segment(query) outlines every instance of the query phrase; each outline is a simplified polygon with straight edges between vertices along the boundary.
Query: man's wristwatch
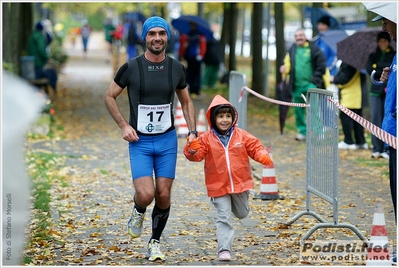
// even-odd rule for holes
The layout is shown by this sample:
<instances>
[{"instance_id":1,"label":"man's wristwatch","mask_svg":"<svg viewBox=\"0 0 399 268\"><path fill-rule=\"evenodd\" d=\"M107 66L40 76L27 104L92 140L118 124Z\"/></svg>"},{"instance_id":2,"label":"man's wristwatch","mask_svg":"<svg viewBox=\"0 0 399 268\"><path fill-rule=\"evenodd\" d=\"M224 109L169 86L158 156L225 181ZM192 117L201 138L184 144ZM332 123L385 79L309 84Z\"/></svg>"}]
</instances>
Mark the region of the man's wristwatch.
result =
<instances>
[{"instance_id":1,"label":"man's wristwatch","mask_svg":"<svg viewBox=\"0 0 399 268\"><path fill-rule=\"evenodd\" d=\"M190 134L195 134L197 138L198 136L198 132L199 131L193 130L188 132L188 136L190 136Z\"/></svg>"}]
</instances>

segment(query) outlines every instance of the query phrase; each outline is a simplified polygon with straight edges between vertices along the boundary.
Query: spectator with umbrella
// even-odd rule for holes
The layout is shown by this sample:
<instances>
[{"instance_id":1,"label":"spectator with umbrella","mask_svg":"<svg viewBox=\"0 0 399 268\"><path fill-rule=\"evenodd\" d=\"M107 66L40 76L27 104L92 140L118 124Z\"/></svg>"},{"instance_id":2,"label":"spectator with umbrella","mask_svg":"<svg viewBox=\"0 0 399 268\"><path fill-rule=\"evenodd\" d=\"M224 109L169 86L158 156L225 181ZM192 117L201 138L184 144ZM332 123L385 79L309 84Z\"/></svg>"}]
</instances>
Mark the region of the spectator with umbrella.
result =
<instances>
[{"instance_id":1,"label":"spectator with umbrella","mask_svg":"<svg viewBox=\"0 0 399 268\"><path fill-rule=\"evenodd\" d=\"M375 70L375 77L378 78L381 76L384 67L389 67L396 53L394 49L390 44L391 40L390 35L386 32L380 32L377 36L376 40L378 45L375 51L370 54L366 67L367 72L370 74ZM381 128L384 114L384 105L386 94L386 89L387 83L380 84L382 85L371 84L370 93L371 122L376 126ZM373 158L381 158L389 159L389 155L386 148L384 146L384 142L375 136L373 135L371 139L373 147L373 152L371 156Z\"/></svg>"}]
</instances>

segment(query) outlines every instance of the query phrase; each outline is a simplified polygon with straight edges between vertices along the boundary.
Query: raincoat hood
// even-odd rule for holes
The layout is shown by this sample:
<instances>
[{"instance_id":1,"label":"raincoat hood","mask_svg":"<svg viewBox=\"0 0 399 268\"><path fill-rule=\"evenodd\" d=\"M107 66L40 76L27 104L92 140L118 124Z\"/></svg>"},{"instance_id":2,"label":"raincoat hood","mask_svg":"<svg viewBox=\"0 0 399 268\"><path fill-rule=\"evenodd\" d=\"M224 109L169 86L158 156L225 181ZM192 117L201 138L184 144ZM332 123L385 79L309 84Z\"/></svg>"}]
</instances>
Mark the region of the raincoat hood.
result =
<instances>
[{"instance_id":1,"label":"raincoat hood","mask_svg":"<svg viewBox=\"0 0 399 268\"><path fill-rule=\"evenodd\" d=\"M212 127L216 129L216 126L213 125L214 121L215 112L220 108L225 106L229 106L230 107L234 110L233 121L232 126L236 125L238 121L238 113L236 109L231 103L221 96L220 95L216 95L213 99L206 113L206 117L208 124L211 130Z\"/></svg>"}]
</instances>

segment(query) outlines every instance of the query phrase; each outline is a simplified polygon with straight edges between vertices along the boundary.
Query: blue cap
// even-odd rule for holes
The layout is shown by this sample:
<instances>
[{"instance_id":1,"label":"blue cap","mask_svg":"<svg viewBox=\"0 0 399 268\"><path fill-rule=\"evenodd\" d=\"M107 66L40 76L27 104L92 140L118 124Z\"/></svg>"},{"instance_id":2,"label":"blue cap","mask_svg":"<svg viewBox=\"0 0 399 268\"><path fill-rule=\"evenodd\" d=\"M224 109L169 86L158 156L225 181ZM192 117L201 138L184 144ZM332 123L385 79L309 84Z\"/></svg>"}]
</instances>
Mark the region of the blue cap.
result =
<instances>
[{"instance_id":1,"label":"blue cap","mask_svg":"<svg viewBox=\"0 0 399 268\"><path fill-rule=\"evenodd\" d=\"M40 31L42 31L44 27L42 23L42 22L39 21L36 25L35 28Z\"/></svg>"},{"instance_id":2,"label":"blue cap","mask_svg":"<svg viewBox=\"0 0 399 268\"><path fill-rule=\"evenodd\" d=\"M156 16L154 16L149 18L144 22L143 26L142 35L142 39L145 40L145 38L149 30L153 28L158 27L164 28L167 33L168 37L168 41L170 38L170 31L168 23L163 18Z\"/></svg>"}]
</instances>

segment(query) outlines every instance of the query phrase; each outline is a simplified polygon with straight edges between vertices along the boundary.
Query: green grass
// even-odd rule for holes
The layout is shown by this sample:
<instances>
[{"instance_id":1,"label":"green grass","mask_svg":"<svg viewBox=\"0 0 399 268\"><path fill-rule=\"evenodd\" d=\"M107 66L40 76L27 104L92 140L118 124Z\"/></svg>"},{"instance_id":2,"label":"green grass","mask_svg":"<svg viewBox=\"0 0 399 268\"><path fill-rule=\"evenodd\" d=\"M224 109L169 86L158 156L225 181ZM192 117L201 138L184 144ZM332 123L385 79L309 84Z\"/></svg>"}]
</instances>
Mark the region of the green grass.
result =
<instances>
[{"instance_id":1,"label":"green grass","mask_svg":"<svg viewBox=\"0 0 399 268\"><path fill-rule=\"evenodd\" d=\"M35 243L39 241L50 241L54 240L50 233L52 222L50 210L51 196L49 191L54 181L60 182L63 187L69 186L65 181L65 177L57 173L64 164L65 157L50 153L38 153L28 152L26 160L31 181L32 186L31 193L33 200L32 220L35 222L32 226L30 231L30 239L27 244L27 248L31 247L35 247ZM32 257L28 255L23 256L23 263L28 264L32 262Z\"/></svg>"}]
</instances>

